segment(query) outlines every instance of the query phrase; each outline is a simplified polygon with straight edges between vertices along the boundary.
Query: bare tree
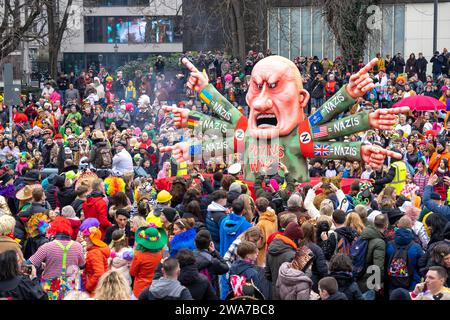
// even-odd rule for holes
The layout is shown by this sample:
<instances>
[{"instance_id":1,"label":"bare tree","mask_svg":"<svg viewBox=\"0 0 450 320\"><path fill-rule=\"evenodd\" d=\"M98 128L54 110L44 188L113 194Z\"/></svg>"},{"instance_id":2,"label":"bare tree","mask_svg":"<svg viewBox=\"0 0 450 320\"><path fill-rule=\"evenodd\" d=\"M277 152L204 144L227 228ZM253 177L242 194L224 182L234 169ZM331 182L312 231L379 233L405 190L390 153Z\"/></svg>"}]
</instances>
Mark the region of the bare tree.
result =
<instances>
[{"instance_id":1,"label":"bare tree","mask_svg":"<svg viewBox=\"0 0 450 320\"><path fill-rule=\"evenodd\" d=\"M18 49L21 42L24 41L31 41L39 39L42 37L42 28L40 28L36 31L33 31L33 27L39 22L42 11L42 0L0 0L0 62L11 53Z\"/></svg>"},{"instance_id":2,"label":"bare tree","mask_svg":"<svg viewBox=\"0 0 450 320\"><path fill-rule=\"evenodd\" d=\"M367 9L373 5L377 5L382 1L378 0L320 0L319 2L324 13L325 19L335 37L337 43L341 49L344 57L347 60L351 59L355 65L358 63L358 59L363 57L367 42L368 36L371 32L368 21L371 17L371 12Z\"/></svg>"},{"instance_id":3,"label":"bare tree","mask_svg":"<svg viewBox=\"0 0 450 320\"><path fill-rule=\"evenodd\" d=\"M223 36L226 50L233 55L242 59L245 57L247 49L257 49L263 52L265 45L265 36L267 27L265 21L270 4L269 0L193 0L189 1L184 1L185 8L189 2L189 10L183 9L183 16L188 16L201 11L202 15L192 27L192 31L207 37L211 30L216 30Z\"/></svg>"},{"instance_id":4,"label":"bare tree","mask_svg":"<svg viewBox=\"0 0 450 320\"><path fill-rule=\"evenodd\" d=\"M45 0L45 4L48 22L48 42L49 54L50 74L55 80L58 72L58 57L61 47L62 40L67 28L67 22L71 13L71 11L73 0L66 0L65 4L60 1L56 0ZM57 5L61 6L61 3L63 7L59 7L59 10L57 10Z\"/></svg>"}]
</instances>

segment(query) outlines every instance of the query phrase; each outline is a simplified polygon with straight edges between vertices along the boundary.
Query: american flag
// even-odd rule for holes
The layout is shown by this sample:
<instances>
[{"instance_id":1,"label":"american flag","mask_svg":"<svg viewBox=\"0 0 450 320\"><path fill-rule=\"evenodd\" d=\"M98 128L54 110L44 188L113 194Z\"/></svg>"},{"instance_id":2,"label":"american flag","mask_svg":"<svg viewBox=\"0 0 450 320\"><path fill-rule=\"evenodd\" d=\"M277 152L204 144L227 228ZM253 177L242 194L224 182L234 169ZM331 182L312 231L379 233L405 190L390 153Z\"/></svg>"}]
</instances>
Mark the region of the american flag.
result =
<instances>
[{"instance_id":1,"label":"american flag","mask_svg":"<svg viewBox=\"0 0 450 320\"><path fill-rule=\"evenodd\" d=\"M317 156L328 156L330 151L330 146L328 145L324 145L318 144L314 146L314 155Z\"/></svg>"},{"instance_id":2,"label":"american flag","mask_svg":"<svg viewBox=\"0 0 450 320\"><path fill-rule=\"evenodd\" d=\"M323 125L325 126L322 126L316 127L312 129L313 137L316 138L322 138L327 136L328 134L327 130L327 126Z\"/></svg>"}]
</instances>

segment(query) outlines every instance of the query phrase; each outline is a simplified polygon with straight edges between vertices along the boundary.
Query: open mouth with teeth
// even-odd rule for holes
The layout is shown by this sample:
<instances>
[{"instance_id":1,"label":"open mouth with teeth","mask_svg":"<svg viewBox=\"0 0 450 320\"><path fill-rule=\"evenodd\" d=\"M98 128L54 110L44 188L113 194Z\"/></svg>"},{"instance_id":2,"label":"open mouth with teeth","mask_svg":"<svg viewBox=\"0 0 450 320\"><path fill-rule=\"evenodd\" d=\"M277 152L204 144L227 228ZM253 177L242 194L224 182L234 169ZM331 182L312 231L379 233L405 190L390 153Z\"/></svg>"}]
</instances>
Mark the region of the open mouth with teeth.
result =
<instances>
[{"instance_id":1,"label":"open mouth with teeth","mask_svg":"<svg viewBox=\"0 0 450 320\"><path fill-rule=\"evenodd\" d=\"M258 128L263 128L276 127L278 123L278 122L277 118L275 114L259 114L256 118L256 123Z\"/></svg>"}]
</instances>

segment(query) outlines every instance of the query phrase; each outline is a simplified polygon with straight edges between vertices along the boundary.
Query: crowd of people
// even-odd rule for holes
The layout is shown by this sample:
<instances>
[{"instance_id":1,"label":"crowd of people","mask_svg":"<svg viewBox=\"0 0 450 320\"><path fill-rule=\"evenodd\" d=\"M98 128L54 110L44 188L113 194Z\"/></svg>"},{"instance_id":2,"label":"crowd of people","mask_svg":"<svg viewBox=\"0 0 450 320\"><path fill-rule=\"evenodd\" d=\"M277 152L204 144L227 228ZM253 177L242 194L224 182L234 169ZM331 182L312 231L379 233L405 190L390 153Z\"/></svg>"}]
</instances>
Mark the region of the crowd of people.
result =
<instances>
[{"instance_id":1,"label":"crowd of people","mask_svg":"<svg viewBox=\"0 0 450 320\"><path fill-rule=\"evenodd\" d=\"M303 184L291 178L286 166L280 163L279 172L268 177L262 172L251 186L242 179L242 165L234 158L214 157L199 164L172 161L170 153L160 152L161 147L192 138L192 131L175 129L173 116L162 107L172 105L209 114L215 111L186 86L190 72L181 66L173 78L168 78L163 56L148 70L136 70L133 79L124 79L122 72L109 73L106 67L76 75L72 72L47 81L39 96L23 95L21 104L13 107L13 131L7 135L8 108L0 98L0 285L0 299L48 300L191 300L247 299L318 300L450 300L450 272L450 125L445 111L412 112L398 117L398 124L390 131L372 130L348 137L348 141L367 141L401 153L401 160L387 158L382 169L374 170L366 163L355 161L309 159L309 175L321 181L315 184ZM445 49L428 60L420 53L405 60L399 53L393 57L377 55L378 63L371 73L376 87L364 97L357 99L350 113L387 108L405 97L422 95L434 97L450 107L450 53ZM185 54L207 76L210 83L246 116L249 111L245 98L254 64L268 55L251 51L243 62L220 53ZM311 114L349 81L350 76L365 66L362 59L357 66L338 57L333 61L325 57L321 60L316 56L294 58L311 98L306 113ZM341 189L342 178L354 179L346 193Z\"/></svg>"}]
</instances>

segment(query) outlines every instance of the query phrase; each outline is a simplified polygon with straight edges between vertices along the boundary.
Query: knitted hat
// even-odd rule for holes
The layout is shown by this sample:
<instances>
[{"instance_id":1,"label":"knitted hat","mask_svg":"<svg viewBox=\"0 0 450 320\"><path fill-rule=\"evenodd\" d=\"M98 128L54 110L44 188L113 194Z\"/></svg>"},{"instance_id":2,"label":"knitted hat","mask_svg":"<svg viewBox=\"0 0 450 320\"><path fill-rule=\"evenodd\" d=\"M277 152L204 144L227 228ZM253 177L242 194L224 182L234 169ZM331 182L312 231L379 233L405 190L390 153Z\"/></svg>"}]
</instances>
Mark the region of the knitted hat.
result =
<instances>
[{"instance_id":1,"label":"knitted hat","mask_svg":"<svg viewBox=\"0 0 450 320\"><path fill-rule=\"evenodd\" d=\"M239 182L234 182L230 185L229 189L230 193L232 191L240 193L242 192L241 184L240 186Z\"/></svg>"},{"instance_id":2,"label":"knitted hat","mask_svg":"<svg viewBox=\"0 0 450 320\"><path fill-rule=\"evenodd\" d=\"M63 207L61 211L61 215L66 218L74 218L76 217L76 213L72 206L68 205L68 206Z\"/></svg>"},{"instance_id":3,"label":"knitted hat","mask_svg":"<svg viewBox=\"0 0 450 320\"><path fill-rule=\"evenodd\" d=\"M172 208L164 208L162 211L162 212L167 220L171 223L172 223L181 217L180 216L178 212L178 211Z\"/></svg>"},{"instance_id":4,"label":"knitted hat","mask_svg":"<svg viewBox=\"0 0 450 320\"><path fill-rule=\"evenodd\" d=\"M302 230L300 226L294 221L288 224L284 232L284 236L285 236L296 242L300 239L302 239L304 235Z\"/></svg>"},{"instance_id":5,"label":"knitted hat","mask_svg":"<svg viewBox=\"0 0 450 320\"><path fill-rule=\"evenodd\" d=\"M54 137L54 140L61 139L63 139L62 135L58 133L58 135L57 133Z\"/></svg>"}]
</instances>

